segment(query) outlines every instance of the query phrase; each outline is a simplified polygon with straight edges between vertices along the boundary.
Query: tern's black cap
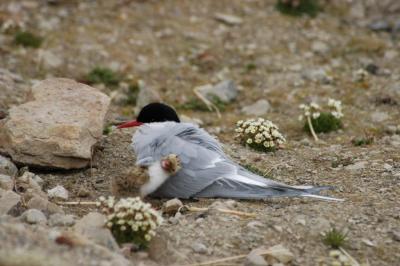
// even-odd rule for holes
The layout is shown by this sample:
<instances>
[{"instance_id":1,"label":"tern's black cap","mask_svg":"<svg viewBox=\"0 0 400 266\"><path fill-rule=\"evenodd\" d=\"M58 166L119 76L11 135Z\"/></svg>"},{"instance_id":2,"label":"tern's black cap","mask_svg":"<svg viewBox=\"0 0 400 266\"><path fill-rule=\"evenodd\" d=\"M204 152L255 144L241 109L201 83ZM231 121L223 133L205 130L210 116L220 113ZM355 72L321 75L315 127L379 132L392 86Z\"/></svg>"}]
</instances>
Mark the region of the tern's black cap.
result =
<instances>
[{"instance_id":1,"label":"tern's black cap","mask_svg":"<svg viewBox=\"0 0 400 266\"><path fill-rule=\"evenodd\" d=\"M138 116L137 119L138 122L146 123L157 122L164 122L169 121L180 122L180 120L175 110L171 107L165 104L159 103L151 103L143 107Z\"/></svg>"}]
</instances>

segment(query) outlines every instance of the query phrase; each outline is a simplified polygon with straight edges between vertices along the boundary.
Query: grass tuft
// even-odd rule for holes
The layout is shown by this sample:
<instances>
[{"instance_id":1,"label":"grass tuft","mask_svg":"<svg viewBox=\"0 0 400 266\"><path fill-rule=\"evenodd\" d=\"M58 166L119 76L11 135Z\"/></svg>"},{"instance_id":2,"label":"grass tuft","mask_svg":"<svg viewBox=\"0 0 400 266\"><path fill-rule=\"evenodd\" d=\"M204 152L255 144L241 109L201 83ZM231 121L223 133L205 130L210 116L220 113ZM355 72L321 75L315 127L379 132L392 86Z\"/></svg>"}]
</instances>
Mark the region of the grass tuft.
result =
<instances>
[{"instance_id":1,"label":"grass tuft","mask_svg":"<svg viewBox=\"0 0 400 266\"><path fill-rule=\"evenodd\" d=\"M88 73L85 79L87 83L92 84L97 84L102 83L107 86L117 86L122 78L120 75L108 68L100 67L96 67Z\"/></svg>"},{"instance_id":2,"label":"grass tuft","mask_svg":"<svg viewBox=\"0 0 400 266\"><path fill-rule=\"evenodd\" d=\"M39 48L41 45L43 41L43 38L39 36L37 36L30 32L22 32L20 31L16 33L14 37L14 43L21 46L26 47Z\"/></svg>"},{"instance_id":3,"label":"grass tuft","mask_svg":"<svg viewBox=\"0 0 400 266\"><path fill-rule=\"evenodd\" d=\"M318 5L318 0L278 0L276 4L276 9L285 15L296 16L308 15L312 17L315 17L321 9L319 3Z\"/></svg>"},{"instance_id":4,"label":"grass tuft","mask_svg":"<svg viewBox=\"0 0 400 266\"><path fill-rule=\"evenodd\" d=\"M347 238L347 234L344 233L340 231L335 228L330 229L332 230L327 231L324 235L323 240L324 244L325 244L333 248L338 249L339 247L343 247L345 245Z\"/></svg>"}]
</instances>

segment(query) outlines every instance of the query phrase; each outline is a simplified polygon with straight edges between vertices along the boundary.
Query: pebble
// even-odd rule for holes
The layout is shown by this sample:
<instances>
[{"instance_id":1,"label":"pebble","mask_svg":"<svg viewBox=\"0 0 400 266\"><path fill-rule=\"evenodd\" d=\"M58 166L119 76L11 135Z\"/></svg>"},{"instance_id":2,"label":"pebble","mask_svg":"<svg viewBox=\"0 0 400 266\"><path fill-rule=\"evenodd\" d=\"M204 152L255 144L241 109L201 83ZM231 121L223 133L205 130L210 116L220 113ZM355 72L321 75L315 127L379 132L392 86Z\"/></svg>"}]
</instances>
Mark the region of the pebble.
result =
<instances>
[{"instance_id":1,"label":"pebble","mask_svg":"<svg viewBox=\"0 0 400 266\"><path fill-rule=\"evenodd\" d=\"M191 247L192 248L194 252L201 254L206 254L208 250L207 251L207 247L204 244L199 242L196 242L192 244Z\"/></svg>"},{"instance_id":2,"label":"pebble","mask_svg":"<svg viewBox=\"0 0 400 266\"><path fill-rule=\"evenodd\" d=\"M238 95L238 89L234 81L230 80L225 80L213 86L209 84L197 87L198 88L194 88L199 91L202 95L206 96L209 100L213 100L213 98L217 97L221 102L227 103L232 101L236 99Z\"/></svg>"},{"instance_id":3,"label":"pebble","mask_svg":"<svg viewBox=\"0 0 400 266\"><path fill-rule=\"evenodd\" d=\"M16 176L18 172L18 168L7 158L1 155L0 156L0 174L11 176Z\"/></svg>"},{"instance_id":4,"label":"pebble","mask_svg":"<svg viewBox=\"0 0 400 266\"><path fill-rule=\"evenodd\" d=\"M267 266L269 265L262 255L259 255L259 252L260 248L252 250L252 251L248 254L244 263L245 266Z\"/></svg>"},{"instance_id":5,"label":"pebble","mask_svg":"<svg viewBox=\"0 0 400 266\"><path fill-rule=\"evenodd\" d=\"M21 215L21 218L25 221L30 224L36 224L43 223L43 224L47 222L47 219L43 212L39 210L35 209L30 209L26 211Z\"/></svg>"},{"instance_id":6,"label":"pebble","mask_svg":"<svg viewBox=\"0 0 400 266\"><path fill-rule=\"evenodd\" d=\"M368 28L374 31L389 31L391 30L391 26L390 25L387 21L383 20L378 20L373 22L368 25Z\"/></svg>"},{"instance_id":7,"label":"pebble","mask_svg":"<svg viewBox=\"0 0 400 266\"><path fill-rule=\"evenodd\" d=\"M329 84L333 82L333 78L327 74L325 70L321 69L310 69L312 70L307 70L304 72L302 74L303 79L310 80L314 82L319 82L323 84Z\"/></svg>"},{"instance_id":8,"label":"pebble","mask_svg":"<svg viewBox=\"0 0 400 266\"><path fill-rule=\"evenodd\" d=\"M52 189L48 190L47 191L48 196L51 198L56 198L66 200L68 199L68 192L63 186L59 185L58 185Z\"/></svg>"},{"instance_id":9,"label":"pebble","mask_svg":"<svg viewBox=\"0 0 400 266\"><path fill-rule=\"evenodd\" d=\"M329 51L329 47L326 43L319 41L314 41L311 46L312 51L318 54L325 54Z\"/></svg>"},{"instance_id":10,"label":"pebble","mask_svg":"<svg viewBox=\"0 0 400 266\"><path fill-rule=\"evenodd\" d=\"M170 200L169 200L164 203L162 208L163 212L169 215L175 215L178 211L183 205L183 204L179 199L175 198Z\"/></svg>"},{"instance_id":11,"label":"pebble","mask_svg":"<svg viewBox=\"0 0 400 266\"><path fill-rule=\"evenodd\" d=\"M243 113L249 116L252 115L256 116L260 116L264 115L269 112L270 108L271 108L270 104L267 100L263 99L261 99L251 105L243 107L242 110Z\"/></svg>"},{"instance_id":12,"label":"pebble","mask_svg":"<svg viewBox=\"0 0 400 266\"><path fill-rule=\"evenodd\" d=\"M386 120L390 117L388 113L384 112L376 111L371 114L371 118L372 122L376 122L377 123L382 122Z\"/></svg>"},{"instance_id":13,"label":"pebble","mask_svg":"<svg viewBox=\"0 0 400 266\"><path fill-rule=\"evenodd\" d=\"M75 224L74 216L72 215L67 215L59 213L55 213L55 214L50 215L49 220L49 222L48 220L50 226L71 226Z\"/></svg>"}]
</instances>

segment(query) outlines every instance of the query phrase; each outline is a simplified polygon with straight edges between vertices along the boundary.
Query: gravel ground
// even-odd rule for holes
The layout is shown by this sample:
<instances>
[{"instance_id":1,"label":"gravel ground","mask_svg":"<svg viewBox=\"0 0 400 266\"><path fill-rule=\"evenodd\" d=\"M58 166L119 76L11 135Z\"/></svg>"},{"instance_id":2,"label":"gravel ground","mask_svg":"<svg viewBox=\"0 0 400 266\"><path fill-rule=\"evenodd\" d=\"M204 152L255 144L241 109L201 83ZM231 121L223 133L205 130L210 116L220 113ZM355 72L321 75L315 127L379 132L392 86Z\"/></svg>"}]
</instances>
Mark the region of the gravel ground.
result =
<instances>
[{"instance_id":1,"label":"gravel ground","mask_svg":"<svg viewBox=\"0 0 400 266\"><path fill-rule=\"evenodd\" d=\"M13 43L13 34L7 31L0 34L0 67L22 77L21 84L29 84L46 77L59 76L81 80L95 66L106 66L135 80L143 80L181 113L202 120L205 128L219 138L232 158L245 165L251 165L267 172L269 177L290 184L332 185L337 189L328 194L346 200L342 203L331 203L308 199L280 199L257 201L222 202L223 206L255 214L256 218L244 218L212 211L201 213L187 213L168 220L160 229L159 244L151 248L149 255L161 265L168 263L186 264L244 254L258 247L282 244L296 255L292 265L317 265L328 257L329 248L323 244L321 233L333 227L348 232L346 250L358 261L367 265L397 265L400 260L400 206L399 202L400 158L400 137L396 127L400 125L400 109L399 34L368 29L369 22L397 17L399 10L385 8L383 3L371 4L360 11L357 3L326 4L324 12L314 19L285 17L274 9L272 1L55 1L50 5L45 1L6 1L0 2L0 21L24 22L26 29L42 36L45 41L39 49L17 47ZM134 164L134 155L129 149L131 131L123 130L104 136L95 151L92 168L78 171L37 171L45 181L45 189L60 183L72 193L72 200L79 199L79 191L88 190L87 201L110 193L110 180ZM259 99L267 99L272 107L264 117L278 124L288 141L285 149L265 155L239 146L233 138L235 121L246 118L241 109ZM302 124L296 119L300 112L298 105L310 100L324 101L329 97L342 100L344 110L343 129L334 133L320 135L321 142L315 143L302 129ZM220 119L212 113L179 107L195 97L192 88L226 79L233 79L241 91L236 101L227 105ZM114 96L121 93L121 89L97 86L115 99L109 114L109 122L134 116L134 106L120 103ZM213 19L216 12L242 17L242 24L231 26ZM354 74L358 69L373 65L379 68L376 74L370 74L364 82L354 82ZM372 145L354 146L350 140L367 135L375 136ZM85 215L91 208L78 206L64 209L66 213ZM187 203L194 206L214 206L218 200L202 200ZM6 107L19 101L17 92L1 100ZM243 260L235 260L224 265L242 265ZM158 208L163 201L151 200Z\"/></svg>"}]
</instances>

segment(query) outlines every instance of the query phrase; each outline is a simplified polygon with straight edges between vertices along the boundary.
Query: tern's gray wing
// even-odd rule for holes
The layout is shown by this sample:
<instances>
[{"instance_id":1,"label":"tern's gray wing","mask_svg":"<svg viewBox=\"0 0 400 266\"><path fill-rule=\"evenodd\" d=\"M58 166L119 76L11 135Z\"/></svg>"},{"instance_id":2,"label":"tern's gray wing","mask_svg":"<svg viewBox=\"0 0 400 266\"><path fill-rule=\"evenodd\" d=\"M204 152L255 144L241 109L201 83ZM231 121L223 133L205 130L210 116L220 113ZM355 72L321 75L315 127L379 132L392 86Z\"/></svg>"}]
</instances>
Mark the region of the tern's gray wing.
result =
<instances>
[{"instance_id":1,"label":"tern's gray wing","mask_svg":"<svg viewBox=\"0 0 400 266\"><path fill-rule=\"evenodd\" d=\"M171 198L173 197L184 198L207 197L218 197L252 199L257 199L278 196L304 196L319 190L316 188L313 192L306 189L299 189L282 184L256 175L249 172L228 159L222 151L217 141L213 138L205 131L191 124L179 123L166 123L162 128L160 127L158 133L151 133L144 128L142 132L138 134L134 137L134 149L138 156L138 160L146 161L155 161L169 154L176 154L180 158L182 166L181 170L162 184L151 196Z\"/></svg>"}]
</instances>

